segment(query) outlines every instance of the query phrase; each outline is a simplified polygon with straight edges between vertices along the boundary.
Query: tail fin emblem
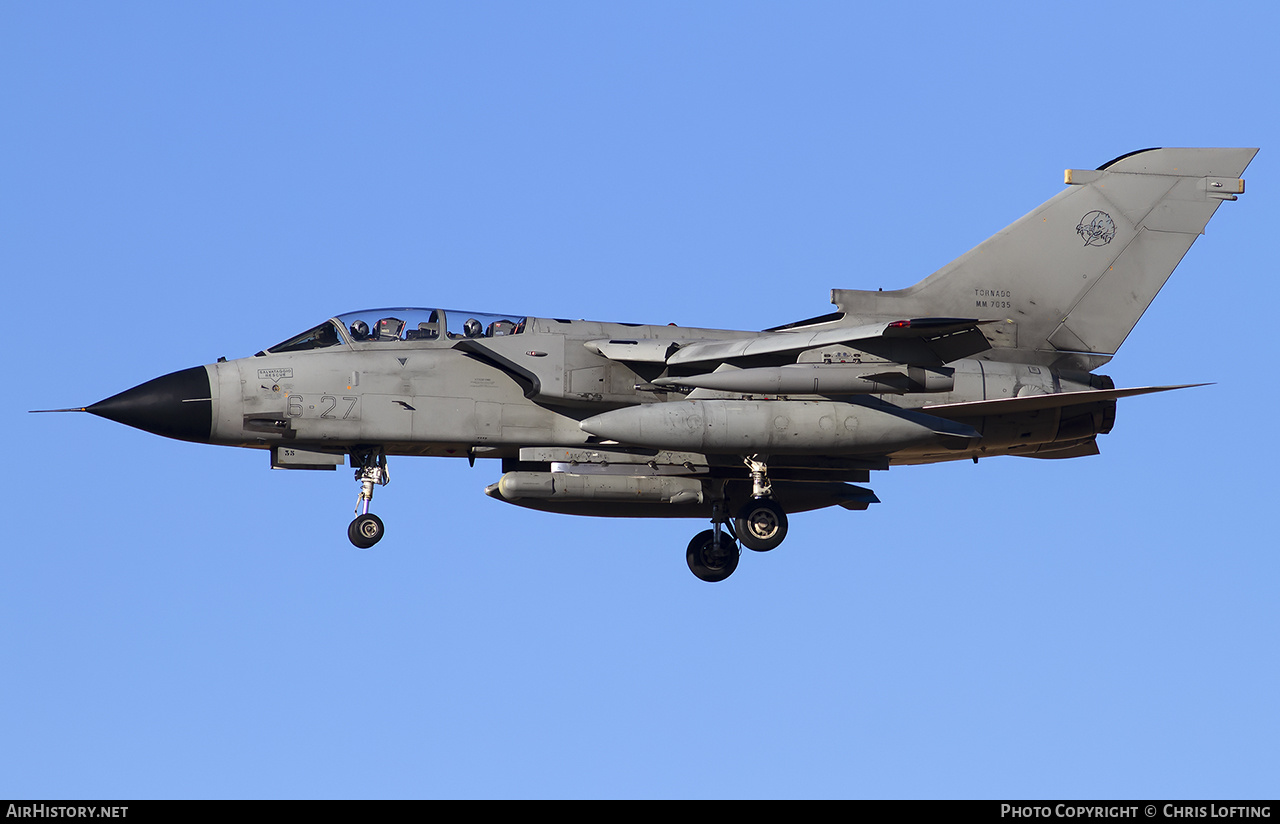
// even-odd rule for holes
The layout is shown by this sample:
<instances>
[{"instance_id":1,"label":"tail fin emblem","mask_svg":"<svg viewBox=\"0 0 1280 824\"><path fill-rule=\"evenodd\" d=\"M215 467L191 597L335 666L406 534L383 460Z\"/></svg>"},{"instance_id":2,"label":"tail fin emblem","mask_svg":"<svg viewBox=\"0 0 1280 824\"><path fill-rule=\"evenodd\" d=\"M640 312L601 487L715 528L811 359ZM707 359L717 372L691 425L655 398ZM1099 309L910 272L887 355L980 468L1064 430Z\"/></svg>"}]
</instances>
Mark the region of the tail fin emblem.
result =
<instances>
[{"instance_id":1,"label":"tail fin emblem","mask_svg":"<svg viewBox=\"0 0 1280 824\"><path fill-rule=\"evenodd\" d=\"M1075 229L1084 240L1086 246L1102 246L1107 244L1114 238L1116 231L1115 225L1110 215L1097 209L1084 215Z\"/></svg>"}]
</instances>

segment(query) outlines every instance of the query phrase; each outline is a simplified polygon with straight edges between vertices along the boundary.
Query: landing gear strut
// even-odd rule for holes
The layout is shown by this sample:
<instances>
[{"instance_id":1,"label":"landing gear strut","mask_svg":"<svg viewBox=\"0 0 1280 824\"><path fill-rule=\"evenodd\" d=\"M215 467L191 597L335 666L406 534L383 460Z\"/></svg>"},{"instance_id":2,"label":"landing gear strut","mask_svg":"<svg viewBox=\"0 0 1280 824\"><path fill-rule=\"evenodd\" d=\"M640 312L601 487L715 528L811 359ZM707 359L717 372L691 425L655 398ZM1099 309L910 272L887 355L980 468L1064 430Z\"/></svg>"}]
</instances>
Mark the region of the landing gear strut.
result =
<instances>
[{"instance_id":1,"label":"landing gear strut","mask_svg":"<svg viewBox=\"0 0 1280 824\"><path fill-rule=\"evenodd\" d=\"M752 496L749 502L739 509L731 524L726 511L726 499L723 482L712 501L712 529L701 532L693 538L688 547L686 557L691 571L701 580L711 582L722 581L731 575L738 565L739 553L735 540L749 549L762 552L772 550L782 543L787 533L788 525L786 511L772 498L772 487L768 475L767 456L755 454L744 458L752 483ZM727 534L721 533L722 526L727 528Z\"/></svg>"},{"instance_id":2,"label":"landing gear strut","mask_svg":"<svg viewBox=\"0 0 1280 824\"><path fill-rule=\"evenodd\" d=\"M734 522L735 533L744 546L755 551L769 551L780 545L786 536L788 526L786 513L772 497L772 488L768 477L767 456L753 455L743 459L749 470L752 482L752 500L739 510Z\"/></svg>"},{"instance_id":3,"label":"landing gear strut","mask_svg":"<svg viewBox=\"0 0 1280 824\"><path fill-rule=\"evenodd\" d=\"M721 524L728 520L723 514L724 502L722 497L712 502L713 514L713 528L697 534L689 543L686 555L688 566L695 576L706 582L717 582L728 578L737 567L739 559L739 550L731 537L721 531Z\"/></svg>"},{"instance_id":4,"label":"landing gear strut","mask_svg":"<svg viewBox=\"0 0 1280 824\"><path fill-rule=\"evenodd\" d=\"M370 548L382 538L384 533L384 526L380 518L368 511L373 495L375 485L386 485L389 481L386 456L379 448L351 452L351 462L355 468L355 479L362 483L355 510L358 516L348 526L348 536L353 545L362 549Z\"/></svg>"}]
</instances>

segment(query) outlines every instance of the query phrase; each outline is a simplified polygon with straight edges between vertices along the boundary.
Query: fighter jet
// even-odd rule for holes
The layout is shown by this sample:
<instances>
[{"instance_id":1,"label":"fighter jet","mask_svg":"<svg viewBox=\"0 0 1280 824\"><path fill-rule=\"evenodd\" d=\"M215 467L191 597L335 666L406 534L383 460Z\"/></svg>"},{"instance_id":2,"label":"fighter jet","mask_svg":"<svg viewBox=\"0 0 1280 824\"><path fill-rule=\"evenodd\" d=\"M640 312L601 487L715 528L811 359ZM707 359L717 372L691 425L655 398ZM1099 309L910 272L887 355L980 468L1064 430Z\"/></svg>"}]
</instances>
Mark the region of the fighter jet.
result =
<instances>
[{"instance_id":1,"label":"fighter jet","mask_svg":"<svg viewBox=\"0 0 1280 824\"><path fill-rule=\"evenodd\" d=\"M832 313L759 331L598 322L430 308L389 308L339 314L250 356L173 372L78 410L171 438L265 450L274 469L333 470L348 460L360 489L347 536L356 547L371 548L384 534L384 522L369 510L375 488L387 484L389 456L449 457L500 461L501 474L484 492L497 501L548 512L609 517L672 517L710 520L685 548L688 567L702 581L724 581L740 563L739 545L761 553L779 547L788 533L789 515L829 506L862 511L879 500L865 485L873 472L900 466L1001 456L1058 459L1098 454L1097 437L1112 430L1118 399L1180 387L1118 388L1097 370L1111 359L1221 203L1245 191L1241 177L1256 148L1157 148L1128 153L1093 170L1066 170L1064 191L912 287L894 291L832 290Z\"/></svg>"}]
</instances>

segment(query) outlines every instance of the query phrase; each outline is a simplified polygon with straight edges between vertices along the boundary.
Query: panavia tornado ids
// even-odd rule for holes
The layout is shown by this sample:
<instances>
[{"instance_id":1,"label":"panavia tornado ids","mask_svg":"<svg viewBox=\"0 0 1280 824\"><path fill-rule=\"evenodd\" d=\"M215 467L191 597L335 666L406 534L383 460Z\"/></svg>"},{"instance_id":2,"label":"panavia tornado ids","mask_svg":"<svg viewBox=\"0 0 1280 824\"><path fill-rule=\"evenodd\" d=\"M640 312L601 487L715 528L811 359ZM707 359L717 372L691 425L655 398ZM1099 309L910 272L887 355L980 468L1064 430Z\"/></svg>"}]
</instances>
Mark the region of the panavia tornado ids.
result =
<instances>
[{"instance_id":1,"label":"panavia tornado ids","mask_svg":"<svg viewBox=\"0 0 1280 824\"><path fill-rule=\"evenodd\" d=\"M773 550L788 533L788 514L834 506L861 511L879 500L866 484L871 472L898 466L1006 455L1065 459L1098 453L1097 436L1111 431L1119 398L1178 388L1171 386L1120 388L1100 374L1219 206L1244 191L1242 175L1256 148L1160 148L1132 152L1092 170L1066 170L1064 191L912 287L895 291L832 290L836 312L756 332L559 319L429 308L392 308L340 314L253 355L162 376L80 410L166 437L268 451L273 469L332 470L349 460L360 490L348 537L355 546L368 549L384 535L384 523L369 510L375 487L387 484L389 455L498 459L503 473L484 492L498 501L549 512L612 517L686 517L711 521L687 546L687 565L703 581L725 580L739 564L739 544L755 551Z\"/></svg>"}]
</instances>

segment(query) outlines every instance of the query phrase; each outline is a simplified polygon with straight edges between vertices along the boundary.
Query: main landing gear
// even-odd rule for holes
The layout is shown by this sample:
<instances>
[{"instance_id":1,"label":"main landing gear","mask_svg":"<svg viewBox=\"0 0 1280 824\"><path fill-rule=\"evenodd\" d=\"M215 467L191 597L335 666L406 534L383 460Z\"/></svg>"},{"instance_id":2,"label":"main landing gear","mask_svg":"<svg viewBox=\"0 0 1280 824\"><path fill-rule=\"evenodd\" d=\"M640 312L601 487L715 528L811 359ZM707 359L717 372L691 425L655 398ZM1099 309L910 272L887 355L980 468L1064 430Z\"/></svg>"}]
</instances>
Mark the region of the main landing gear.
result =
<instances>
[{"instance_id":1,"label":"main landing gear","mask_svg":"<svg viewBox=\"0 0 1280 824\"><path fill-rule=\"evenodd\" d=\"M744 459L752 479L752 499L740 509L730 525L725 509L726 504L722 487L719 497L712 502L712 529L697 534L688 545L686 556L688 565L695 576L704 581L717 582L728 578L737 567L740 555L735 539L748 549L761 552L772 550L781 544L786 537L788 525L786 513L772 497L772 487L767 475L767 456L753 455ZM721 533L722 525L729 528L729 534Z\"/></svg>"},{"instance_id":2,"label":"main landing gear","mask_svg":"<svg viewBox=\"0 0 1280 824\"><path fill-rule=\"evenodd\" d=\"M713 528L697 534L689 543L686 554L688 566L695 576L706 582L717 582L728 578L737 567L739 559L739 548L729 535L721 531L721 525L727 521L724 511L724 501L722 496L712 502L712 516Z\"/></svg>"},{"instance_id":3,"label":"main landing gear","mask_svg":"<svg viewBox=\"0 0 1280 824\"><path fill-rule=\"evenodd\" d=\"M384 533L384 525L380 518L368 511L373 495L375 484L385 486L389 481L386 456L379 448L351 452L352 465L356 466L355 477L361 484L361 490L358 497L355 511L357 515L348 528L348 536L353 545L362 549L370 548L382 538Z\"/></svg>"},{"instance_id":4,"label":"main landing gear","mask_svg":"<svg viewBox=\"0 0 1280 824\"><path fill-rule=\"evenodd\" d=\"M743 459L750 472L753 488L751 501L740 509L734 523L734 529L739 539L747 548L762 552L774 549L785 539L788 526L787 517L783 509L772 497L772 490L767 471L767 464L765 456L754 455Z\"/></svg>"}]
</instances>

